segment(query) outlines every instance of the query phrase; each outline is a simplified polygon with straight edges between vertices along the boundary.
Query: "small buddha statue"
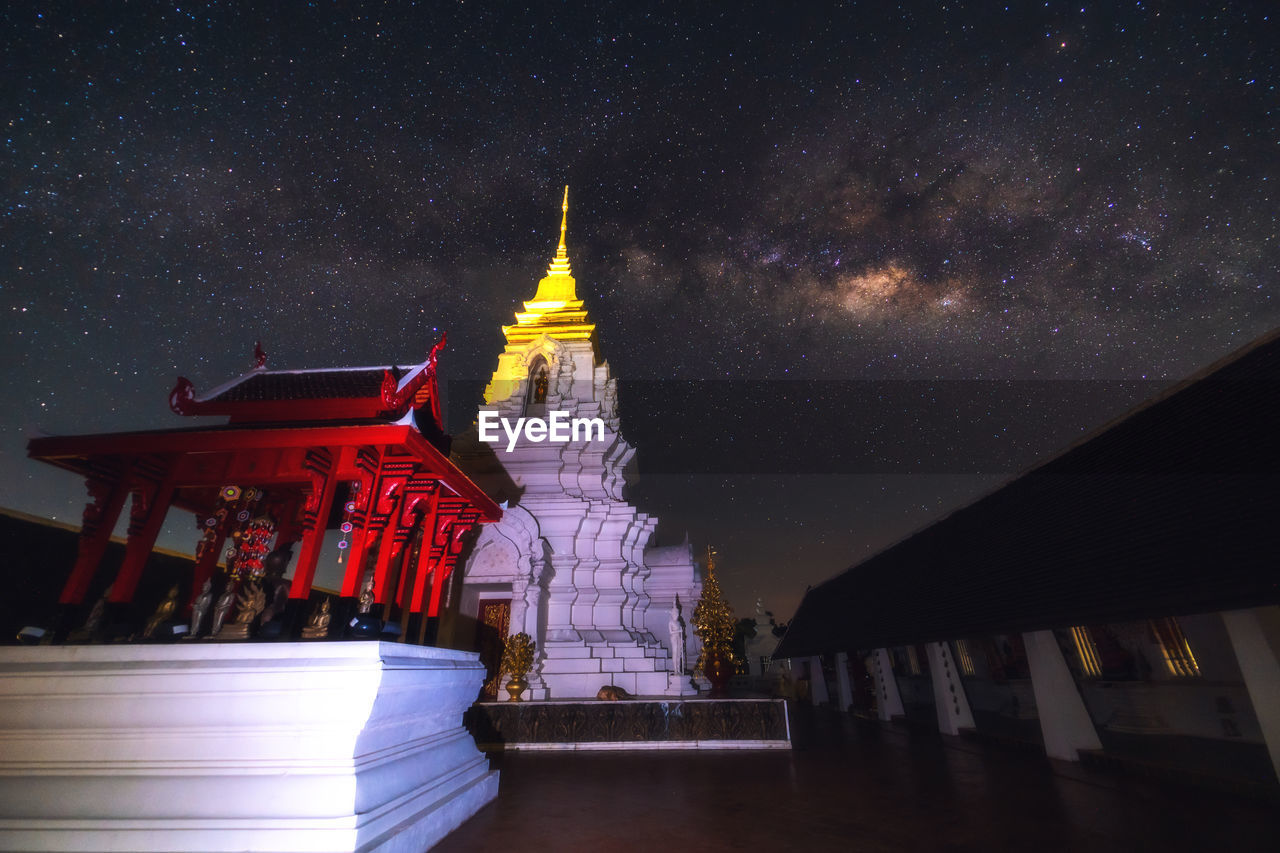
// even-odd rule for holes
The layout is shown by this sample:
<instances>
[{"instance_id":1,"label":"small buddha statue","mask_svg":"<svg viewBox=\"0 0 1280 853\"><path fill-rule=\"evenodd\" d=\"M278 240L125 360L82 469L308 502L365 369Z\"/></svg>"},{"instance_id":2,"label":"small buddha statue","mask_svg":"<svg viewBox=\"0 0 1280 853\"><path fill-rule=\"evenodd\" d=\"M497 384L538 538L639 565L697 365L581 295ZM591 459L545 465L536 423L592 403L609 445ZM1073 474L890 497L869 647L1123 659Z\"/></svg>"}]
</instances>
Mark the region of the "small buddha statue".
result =
<instances>
[{"instance_id":1,"label":"small buddha statue","mask_svg":"<svg viewBox=\"0 0 1280 853\"><path fill-rule=\"evenodd\" d=\"M187 639L195 639L199 634L205 616L208 612L212 603L211 579L206 579L203 584L200 593L195 600L192 607L192 613L189 632L186 636Z\"/></svg>"},{"instance_id":2,"label":"small buddha statue","mask_svg":"<svg viewBox=\"0 0 1280 853\"><path fill-rule=\"evenodd\" d=\"M373 639L378 637L383 627L382 621L372 613L375 604L374 585L374 577L371 571L366 575L358 601L357 614L349 626L349 632L351 636L360 638Z\"/></svg>"},{"instance_id":3,"label":"small buddha statue","mask_svg":"<svg viewBox=\"0 0 1280 853\"><path fill-rule=\"evenodd\" d=\"M547 369L544 364L539 370L534 379L533 400L534 404L542 404L546 402L549 386L549 378Z\"/></svg>"},{"instance_id":4,"label":"small buddha statue","mask_svg":"<svg viewBox=\"0 0 1280 853\"><path fill-rule=\"evenodd\" d=\"M67 643L75 643L92 642L97 636L101 630L106 608L113 586L108 587L92 607L84 624L69 635L67 639Z\"/></svg>"},{"instance_id":5,"label":"small buddha statue","mask_svg":"<svg viewBox=\"0 0 1280 853\"><path fill-rule=\"evenodd\" d=\"M321 639L328 636L331 615L330 610L330 600L327 595L312 613L301 635L303 639Z\"/></svg>"},{"instance_id":6,"label":"small buddha statue","mask_svg":"<svg viewBox=\"0 0 1280 853\"><path fill-rule=\"evenodd\" d=\"M143 639L151 639L161 624L171 619L176 610L179 588L175 584L170 590L166 598L162 601L146 624L143 633Z\"/></svg>"},{"instance_id":7,"label":"small buddha statue","mask_svg":"<svg viewBox=\"0 0 1280 853\"><path fill-rule=\"evenodd\" d=\"M217 635L219 639L229 639L234 640L245 639L249 637L251 625L267 604L265 593L260 582L255 579L244 585L236 599L237 612L233 622L224 625Z\"/></svg>"},{"instance_id":8,"label":"small buddha statue","mask_svg":"<svg viewBox=\"0 0 1280 853\"><path fill-rule=\"evenodd\" d=\"M214 606L213 619L210 631L210 636L216 636L220 633L231 608L235 601L235 583L229 579L226 587Z\"/></svg>"},{"instance_id":9,"label":"small buddha statue","mask_svg":"<svg viewBox=\"0 0 1280 853\"><path fill-rule=\"evenodd\" d=\"M267 597L268 601L261 615L261 624L265 625L284 612L289 596L289 584L278 575L272 576L268 575L270 593Z\"/></svg>"}]
</instances>

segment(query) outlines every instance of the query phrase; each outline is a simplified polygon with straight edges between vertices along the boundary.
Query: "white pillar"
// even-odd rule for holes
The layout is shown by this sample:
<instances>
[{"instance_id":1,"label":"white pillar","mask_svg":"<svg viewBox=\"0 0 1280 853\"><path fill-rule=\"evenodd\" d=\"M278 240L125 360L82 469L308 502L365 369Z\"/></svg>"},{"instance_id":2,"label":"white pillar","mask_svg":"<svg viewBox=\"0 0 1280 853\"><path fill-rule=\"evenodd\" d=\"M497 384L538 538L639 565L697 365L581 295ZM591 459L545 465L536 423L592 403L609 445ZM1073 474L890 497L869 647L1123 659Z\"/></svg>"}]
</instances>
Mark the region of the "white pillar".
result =
<instances>
[{"instance_id":1,"label":"white pillar","mask_svg":"<svg viewBox=\"0 0 1280 853\"><path fill-rule=\"evenodd\" d=\"M558 539L552 546L554 555L550 558L552 569L547 589L546 640L548 644L555 643L582 644L582 637L574 627L574 621L572 612L578 593L573 581L574 570L577 566L577 559L572 553L572 541L568 543L568 553L557 550L557 546L565 547Z\"/></svg>"},{"instance_id":2,"label":"white pillar","mask_svg":"<svg viewBox=\"0 0 1280 853\"><path fill-rule=\"evenodd\" d=\"M512 602L508 634L512 635L524 631L536 644L533 668L525 676L529 686L522 698L529 700L546 700L550 695L541 673L542 665L546 658L545 640L542 636L540 621L540 599L544 592L536 580L541 571L541 559L533 562L532 579L518 576L512 583ZM507 701L509 696L504 689L498 689L498 701ZM510 677L504 675L500 680L500 688L504 688Z\"/></svg>"},{"instance_id":3,"label":"white pillar","mask_svg":"<svg viewBox=\"0 0 1280 853\"><path fill-rule=\"evenodd\" d=\"M1089 714L1052 631L1042 630L1022 634L1046 753L1050 757L1070 761L1079 761L1079 749L1101 749L1101 744Z\"/></svg>"},{"instance_id":4,"label":"white pillar","mask_svg":"<svg viewBox=\"0 0 1280 853\"><path fill-rule=\"evenodd\" d=\"M905 711L898 686L892 668L891 660L887 649L881 648L874 651L874 672L877 694L877 715L880 720L889 721L895 717L905 717Z\"/></svg>"},{"instance_id":5,"label":"white pillar","mask_svg":"<svg viewBox=\"0 0 1280 853\"><path fill-rule=\"evenodd\" d=\"M844 652L838 652L835 659L838 698L838 707L841 712L848 712L853 704L853 700L848 671L848 655Z\"/></svg>"},{"instance_id":6,"label":"white pillar","mask_svg":"<svg viewBox=\"0 0 1280 853\"><path fill-rule=\"evenodd\" d=\"M947 642L935 642L927 644L930 673L934 690L936 710L940 733L956 736L961 729L975 727L970 707Z\"/></svg>"},{"instance_id":7,"label":"white pillar","mask_svg":"<svg viewBox=\"0 0 1280 853\"><path fill-rule=\"evenodd\" d=\"M1245 610L1229 611L1222 614L1251 701L1276 771L1280 776L1280 607L1268 606Z\"/></svg>"},{"instance_id":8,"label":"white pillar","mask_svg":"<svg viewBox=\"0 0 1280 853\"><path fill-rule=\"evenodd\" d=\"M820 656L813 656L809 658L810 678L810 693L812 704L816 706L829 703L830 699Z\"/></svg>"},{"instance_id":9,"label":"white pillar","mask_svg":"<svg viewBox=\"0 0 1280 853\"><path fill-rule=\"evenodd\" d=\"M509 636L522 632L529 633L532 638L537 639L536 628L531 632L526 625L526 615L529 609L526 596L529 585L528 578L518 576L512 581L508 632Z\"/></svg>"}]
</instances>

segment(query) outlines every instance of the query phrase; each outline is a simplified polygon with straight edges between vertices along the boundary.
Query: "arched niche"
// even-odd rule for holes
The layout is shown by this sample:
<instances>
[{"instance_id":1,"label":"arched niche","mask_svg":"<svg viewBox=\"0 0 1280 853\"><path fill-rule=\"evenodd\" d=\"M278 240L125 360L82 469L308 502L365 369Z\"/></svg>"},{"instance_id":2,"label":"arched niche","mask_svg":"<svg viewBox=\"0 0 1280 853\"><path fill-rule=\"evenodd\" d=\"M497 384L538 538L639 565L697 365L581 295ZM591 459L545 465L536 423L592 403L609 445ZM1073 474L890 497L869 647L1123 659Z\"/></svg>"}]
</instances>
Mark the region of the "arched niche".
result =
<instances>
[{"instance_id":1,"label":"arched niche","mask_svg":"<svg viewBox=\"0 0 1280 853\"><path fill-rule=\"evenodd\" d=\"M544 355L538 354L529 363L526 399L526 405L544 406L550 389L551 375L550 367Z\"/></svg>"},{"instance_id":2,"label":"arched niche","mask_svg":"<svg viewBox=\"0 0 1280 853\"><path fill-rule=\"evenodd\" d=\"M552 387L552 369L543 353L539 353L529 361L529 373L525 387L525 414L538 416L547 411L547 395Z\"/></svg>"}]
</instances>

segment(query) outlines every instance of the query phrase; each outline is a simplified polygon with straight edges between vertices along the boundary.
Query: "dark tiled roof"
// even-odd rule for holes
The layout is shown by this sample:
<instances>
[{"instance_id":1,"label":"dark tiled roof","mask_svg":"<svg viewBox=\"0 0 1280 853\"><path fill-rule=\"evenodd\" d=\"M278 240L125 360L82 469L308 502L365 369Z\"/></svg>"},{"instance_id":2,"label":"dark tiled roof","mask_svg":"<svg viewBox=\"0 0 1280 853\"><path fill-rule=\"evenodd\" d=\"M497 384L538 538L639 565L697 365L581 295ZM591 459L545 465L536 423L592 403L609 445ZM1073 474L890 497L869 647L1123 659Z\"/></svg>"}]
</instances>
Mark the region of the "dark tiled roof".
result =
<instances>
[{"instance_id":1,"label":"dark tiled roof","mask_svg":"<svg viewBox=\"0 0 1280 853\"><path fill-rule=\"evenodd\" d=\"M1172 390L995 492L807 592L777 655L792 656L984 635L1280 603L1280 575L1274 568L1280 547L1280 334L1270 335L1205 374Z\"/></svg>"},{"instance_id":2,"label":"dark tiled roof","mask_svg":"<svg viewBox=\"0 0 1280 853\"><path fill-rule=\"evenodd\" d=\"M291 371L261 371L249 374L245 379L200 402L229 403L283 401L309 399L340 399L379 397L385 367L339 370ZM402 368L392 367L392 373L398 380L407 372Z\"/></svg>"}]
</instances>

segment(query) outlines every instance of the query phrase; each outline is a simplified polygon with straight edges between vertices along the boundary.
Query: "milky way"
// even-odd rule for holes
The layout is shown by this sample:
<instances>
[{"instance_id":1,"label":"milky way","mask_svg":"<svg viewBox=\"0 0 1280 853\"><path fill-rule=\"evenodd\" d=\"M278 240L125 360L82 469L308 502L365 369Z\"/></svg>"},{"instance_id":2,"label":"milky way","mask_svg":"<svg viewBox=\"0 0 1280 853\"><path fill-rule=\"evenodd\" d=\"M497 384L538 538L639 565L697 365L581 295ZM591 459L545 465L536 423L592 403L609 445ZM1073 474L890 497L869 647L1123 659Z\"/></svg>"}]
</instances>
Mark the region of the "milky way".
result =
<instances>
[{"instance_id":1,"label":"milky way","mask_svg":"<svg viewBox=\"0 0 1280 853\"><path fill-rule=\"evenodd\" d=\"M491 372L513 309L531 293L554 249L560 186L572 185L568 248L614 374L630 380L731 380L698 405L680 390L640 384L625 417L656 472L633 496L666 520L660 536L720 544L726 587L741 611L760 595L786 613L807 585L936 517L1010 472L970 462L976 439L1006 442L1013 468L1055 449L1161 383L1176 379L1277 325L1277 46L1280 36L1266 6L1023 4L889 10L878 4L793 9L595 4L584 14L564 8L299 6L278 11L223 4L13 4L5 9L0 277L4 356L0 505L75 521L83 490L73 479L24 460L31 432L86 432L174 425L164 398L179 373L205 389L245 370L260 338L274 367L411 362L447 327L446 376L473 381ZM920 389L908 381L884 405L912 428L896 431L895 467L823 466L804 450L863 440L884 422L875 408L850 412L849 381L1129 380L1136 384L1087 404L1013 405L988 382L968 386L981 414L953 441L913 443L933 417L901 402ZM666 447L732 449L718 417L728 406L745 413L769 442L711 471L664 465ZM474 398L458 392L450 417L455 428L470 420ZM770 393L771 380L806 382L799 393Z\"/></svg>"}]
</instances>

